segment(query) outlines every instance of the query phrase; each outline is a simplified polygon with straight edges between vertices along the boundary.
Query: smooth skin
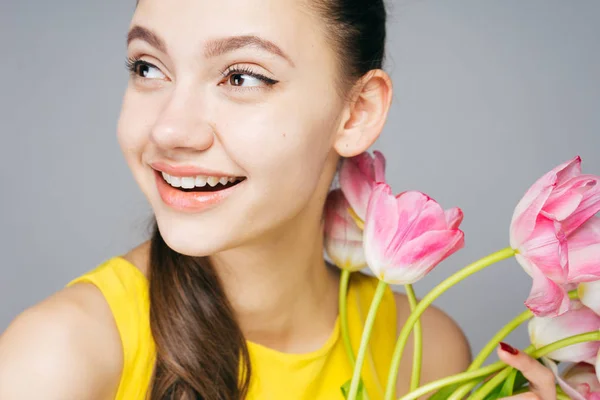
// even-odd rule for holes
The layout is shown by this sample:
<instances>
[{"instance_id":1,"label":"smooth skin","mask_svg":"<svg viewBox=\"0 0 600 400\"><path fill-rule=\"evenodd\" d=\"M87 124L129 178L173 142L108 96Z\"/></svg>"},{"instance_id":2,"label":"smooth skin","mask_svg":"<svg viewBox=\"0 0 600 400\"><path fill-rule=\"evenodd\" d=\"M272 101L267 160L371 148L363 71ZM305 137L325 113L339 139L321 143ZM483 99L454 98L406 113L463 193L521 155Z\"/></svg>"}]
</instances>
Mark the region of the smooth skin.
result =
<instances>
[{"instance_id":1,"label":"smooth skin","mask_svg":"<svg viewBox=\"0 0 600 400\"><path fill-rule=\"evenodd\" d=\"M131 21L127 57L148 63L132 75L124 96L117 137L133 176L150 203L166 243L180 253L195 256L210 255L247 339L283 352L302 353L320 348L330 335L337 317L339 272L327 268L323 259L321 213L340 156L349 157L365 152L381 134L394 92L390 78L383 70L373 70L359 80L344 98L335 83L344 72L326 36L321 17L310 12L302 0L141 0ZM53 399L59 400L114 399L121 373L123 360L122 345L109 307L95 286L80 284L63 290L20 314L0 338L0 400ZM248 178L240 188L215 208L199 213L186 213L169 208L159 197L151 164L157 162L206 168ZM423 383L460 372L468 367L471 355L465 336L453 320L434 306L423 315ZM546 368L522 353L512 357L501 354L508 363L522 370L537 389L532 398L554 400L554 385ZM148 268L148 242L124 255L146 275ZM397 394L406 393L409 385L412 349L408 346L398 379ZM405 295L396 294L399 329L404 324L410 311ZM256 73L270 78L272 83L257 78Z\"/></svg>"}]
</instances>

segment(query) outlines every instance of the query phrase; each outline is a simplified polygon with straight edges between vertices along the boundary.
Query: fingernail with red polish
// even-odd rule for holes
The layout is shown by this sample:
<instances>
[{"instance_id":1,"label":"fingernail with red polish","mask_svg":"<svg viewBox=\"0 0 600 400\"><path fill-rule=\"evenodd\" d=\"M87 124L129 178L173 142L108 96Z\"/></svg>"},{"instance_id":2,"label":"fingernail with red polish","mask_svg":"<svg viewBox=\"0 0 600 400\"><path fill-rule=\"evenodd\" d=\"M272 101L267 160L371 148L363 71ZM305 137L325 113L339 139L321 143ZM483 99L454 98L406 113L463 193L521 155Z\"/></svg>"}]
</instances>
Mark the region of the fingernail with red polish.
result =
<instances>
[{"instance_id":1,"label":"fingernail with red polish","mask_svg":"<svg viewBox=\"0 0 600 400\"><path fill-rule=\"evenodd\" d=\"M503 351L510 353L510 354L515 355L519 353L519 351L511 346L503 342L500 342L500 346Z\"/></svg>"}]
</instances>

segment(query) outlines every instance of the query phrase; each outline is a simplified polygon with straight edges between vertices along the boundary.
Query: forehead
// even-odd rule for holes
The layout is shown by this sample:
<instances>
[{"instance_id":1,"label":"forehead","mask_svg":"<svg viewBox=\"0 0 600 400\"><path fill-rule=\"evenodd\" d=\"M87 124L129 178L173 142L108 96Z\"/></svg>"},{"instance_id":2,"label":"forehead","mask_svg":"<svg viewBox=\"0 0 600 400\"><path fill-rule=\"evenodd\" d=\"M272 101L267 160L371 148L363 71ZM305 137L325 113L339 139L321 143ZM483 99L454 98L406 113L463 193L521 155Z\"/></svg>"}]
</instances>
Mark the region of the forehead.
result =
<instances>
[{"instance_id":1,"label":"forehead","mask_svg":"<svg viewBox=\"0 0 600 400\"><path fill-rule=\"evenodd\" d=\"M324 25L320 18L309 10L304 0L140 0L130 25L139 25L149 28L164 40L170 52L199 55L199 49L209 39L233 36L255 35L273 42L285 51L294 61L299 60L309 61L315 58L324 56L328 46L323 30Z\"/></svg>"}]
</instances>

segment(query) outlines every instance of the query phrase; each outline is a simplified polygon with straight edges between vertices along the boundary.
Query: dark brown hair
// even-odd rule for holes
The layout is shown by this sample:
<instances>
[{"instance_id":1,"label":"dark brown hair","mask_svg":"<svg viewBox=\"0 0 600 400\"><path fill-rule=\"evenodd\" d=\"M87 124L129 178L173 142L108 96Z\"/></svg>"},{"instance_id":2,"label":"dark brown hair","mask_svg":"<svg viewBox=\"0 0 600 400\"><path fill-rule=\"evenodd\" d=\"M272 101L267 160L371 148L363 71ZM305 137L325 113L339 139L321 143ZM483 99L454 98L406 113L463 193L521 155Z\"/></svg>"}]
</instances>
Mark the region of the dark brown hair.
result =
<instances>
[{"instance_id":1,"label":"dark brown hair","mask_svg":"<svg viewBox=\"0 0 600 400\"><path fill-rule=\"evenodd\" d=\"M154 221L151 243L150 266L150 319L152 333L156 343L157 357L152 384L149 392L151 400L240 400L245 398L249 388L251 369L246 342L218 276L207 257L190 257L175 252L164 242L157 225ZM324 32L336 53L340 63L340 72L336 83L342 93L355 81L372 69L381 68L384 60L386 29L386 10L383 0L306 0L310 10L316 13L323 21Z\"/></svg>"}]
</instances>

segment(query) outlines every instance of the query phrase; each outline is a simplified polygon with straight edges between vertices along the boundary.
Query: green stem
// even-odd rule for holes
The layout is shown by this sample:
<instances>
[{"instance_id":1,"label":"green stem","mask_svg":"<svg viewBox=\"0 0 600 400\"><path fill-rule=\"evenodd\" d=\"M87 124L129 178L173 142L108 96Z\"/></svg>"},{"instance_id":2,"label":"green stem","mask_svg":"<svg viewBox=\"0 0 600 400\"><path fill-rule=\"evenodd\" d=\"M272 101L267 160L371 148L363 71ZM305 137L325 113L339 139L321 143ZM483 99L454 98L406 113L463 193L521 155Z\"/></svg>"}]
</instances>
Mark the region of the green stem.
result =
<instances>
[{"instance_id":1,"label":"green stem","mask_svg":"<svg viewBox=\"0 0 600 400\"><path fill-rule=\"evenodd\" d=\"M468 400L473 400L478 399L482 400L486 398L488 394L500 384L506 380L510 374L513 368L509 366L507 366L500 372L483 385L480 389L468 398Z\"/></svg>"},{"instance_id":2,"label":"green stem","mask_svg":"<svg viewBox=\"0 0 600 400\"><path fill-rule=\"evenodd\" d=\"M352 379L348 397L348 400L355 400L358 390L362 368L368 347L368 344L378 308L383 298L387 284L383 281L379 281L365 322L365 326L362 335L359 349Z\"/></svg>"},{"instance_id":3,"label":"green stem","mask_svg":"<svg viewBox=\"0 0 600 400\"><path fill-rule=\"evenodd\" d=\"M542 347L536 350L531 353L531 357L536 358L536 359L545 356L550 353L571 345L582 343L590 341L600 341L600 331L593 331L571 336L552 343Z\"/></svg>"},{"instance_id":4,"label":"green stem","mask_svg":"<svg viewBox=\"0 0 600 400\"><path fill-rule=\"evenodd\" d=\"M427 384L401 397L400 400L414 400L430 392L438 390L451 385L487 376L501 370L505 367L505 364L501 362L496 362L485 367L469 372L465 372L455 375L447 377L441 379Z\"/></svg>"},{"instance_id":5,"label":"green stem","mask_svg":"<svg viewBox=\"0 0 600 400\"><path fill-rule=\"evenodd\" d=\"M355 365L355 358L350 338L348 322L347 303L347 296L349 281L351 273L350 271L343 269L341 273L339 295L339 301L341 329L343 341L348 358L352 367Z\"/></svg>"},{"instance_id":6,"label":"green stem","mask_svg":"<svg viewBox=\"0 0 600 400\"><path fill-rule=\"evenodd\" d=\"M430 392L441 389L447 386L476 379L502 370L507 366L501 360L485 367L475 370L462 373L431 382L400 398L399 400L414 400ZM600 341L600 330L586 333L575 335L552 343L536 350L532 345L526 348L523 352L537 359L562 348L589 341ZM448 400L455 398L456 391ZM471 388L475 386L479 382L475 382ZM462 399L462 397L457 397L457 399ZM492 382L488 381L486 385ZM468 400L475 400L471 398Z\"/></svg>"},{"instance_id":7,"label":"green stem","mask_svg":"<svg viewBox=\"0 0 600 400\"><path fill-rule=\"evenodd\" d=\"M489 365L472 371L468 371L431 382L419 388L413 392L411 392L400 398L400 400L413 400L430 392L438 390L448 386L468 381L474 381L474 386L479 383L479 378L487 377L487 376L499 371L506 367L506 364L501 361L498 361ZM523 351L529 353L533 352L534 348L532 345ZM453 393L452 398L455 398Z\"/></svg>"},{"instance_id":8,"label":"green stem","mask_svg":"<svg viewBox=\"0 0 600 400\"><path fill-rule=\"evenodd\" d=\"M533 315L528 309L510 322L497 333L480 352L467 371L477 368L482 365L485 360L497 346L500 341L501 341L522 323L530 319ZM447 400L458 400L463 399L465 395L471 391L479 382L475 381L476 382L468 382L457 389ZM568 292L570 299L577 299L578 297L577 290L573 290L574 291Z\"/></svg>"},{"instance_id":9,"label":"green stem","mask_svg":"<svg viewBox=\"0 0 600 400\"><path fill-rule=\"evenodd\" d=\"M461 270L451 276L438 285L422 299L407 320L400 333L393 356L388 378L385 396L385 400L392 400L395 395L395 389L398 373L400 361L408 338L413 327L420 317L431 303L452 286L473 274L497 262L513 256L517 252L513 249L509 247L489 255L473 263Z\"/></svg>"},{"instance_id":10,"label":"green stem","mask_svg":"<svg viewBox=\"0 0 600 400\"><path fill-rule=\"evenodd\" d=\"M552 352L571 345L584 342L600 340L600 330L576 335L555 342L536 350L531 353L531 357L536 358L536 359ZM499 384L510 374L512 367L506 367L504 370L485 384L474 394L468 400L483 400Z\"/></svg>"},{"instance_id":11,"label":"green stem","mask_svg":"<svg viewBox=\"0 0 600 400\"><path fill-rule=\"evenodd\" d=\"M523 323L527 321L533 317L533 313L528 309L520 314L506 325L499 331L494 336L484 347L473 361L467 370L470 371L479 368L496 348L500 342L504 339L513 331Z\"/></svg>"},{"instance_id":12,"label":"green stem","mask_svg":"<svg viewBox=\"0 0 600 400\"><path fill-rule=\"evenodd\" d=\"M494 350L497 348L499 342L503 340L507 336L516 328L533 317L533 314L529 309L519 315L502 328L484 347L473 361L467 370L468 371L474 370L480 367ZM474 382L468 382L457 389L447 400L458 400L463 399L465 395L480 382L476 381Z\"/></svg>"},{"instance_id":13,"label":"green stem","mask_svg":"<svg viewBox=\"0 0 600 400\"><path fill-rule=\"evenodd\" d=\"M414 327L414 341L413 364L410 386L411 391L415 390L419 387L421 375L422 357L422 329L420 320L418 320ZM412 284L406 284L405 288L411 310L412 313L417 305L417 300Z\"/></svg>"}]
</instances>

